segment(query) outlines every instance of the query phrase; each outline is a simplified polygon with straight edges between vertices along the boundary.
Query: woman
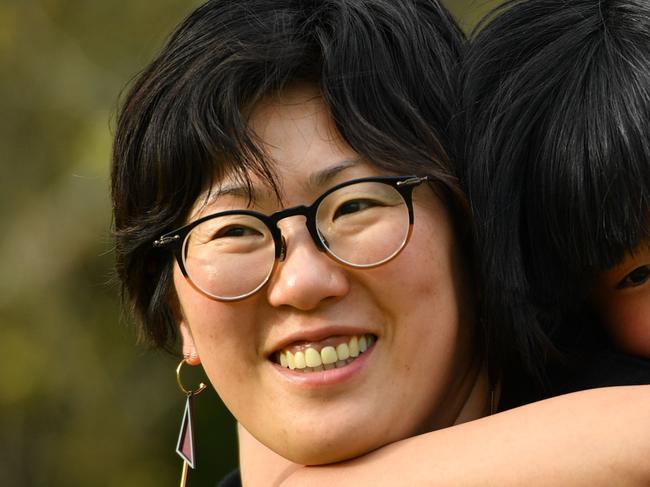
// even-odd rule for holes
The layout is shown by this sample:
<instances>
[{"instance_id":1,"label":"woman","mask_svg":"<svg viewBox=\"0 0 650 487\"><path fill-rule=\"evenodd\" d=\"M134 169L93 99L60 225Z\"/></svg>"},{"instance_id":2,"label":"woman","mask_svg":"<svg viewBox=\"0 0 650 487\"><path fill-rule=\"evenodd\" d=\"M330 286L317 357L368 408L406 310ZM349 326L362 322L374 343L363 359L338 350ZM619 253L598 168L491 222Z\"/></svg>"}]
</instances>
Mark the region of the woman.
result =
<instances>
[{"instance_id":1,"label":"woman","mask_svg":"<svg viewBox=\"0 0 650 487\"><path fill-rule=\"evenodd\" d=\"M467 205L456 181L447 143L451 116L456 110L455 75L463 37L441 5L427 1L389 2L383 0L307 2L275 1L209 2L195 11L179 28L161 54L136 81L120 114L114 146L113 190L119 271L145 334L159 345L166 345L178 329L188 364L202 364L213 385L238 421L259 440L284 457L302 464L323 464L350 458L397 440L487 415L494 399L474 314L474 287L469 270Z\"/></svg>"},{"instance_id":2,"label":"woman","mask_svg":"<svg viewBox=\"0 0 650 487\"><path fill-rule=\"evenodd\" d=\"M447 14L434 2L329 1L325 2L211 2L195 11L174 35L165 50L135 84L120 115L114 151L113 188L119 272L146 335L160 345L168 344L175 329L180 331L187 363L202 363L213 385L244 428L275 452L296 463L319 464L348 459L401 439L488 415L495 391L486 375L486 360L500 355L501 349L484 347L481 330L476 328L474 287L469 275L466 208L454 176L449 128L455 100L454 79L463 39ZM459 464L458 441L498 438L511 424L524 429L526 414L463 424L431 438L450 465ZM253 484L262 467L243 463L245 483ZM617 463L623 474L636 474L634 456ZM622 406L627 418L643 418L628 399ZM643 438L617 437L643 453ZM513 348L527 330L518 329L504 342ZM467 479L468 471L461 466L450 473ZM612 392L618 400L637 391ZM304 470L287 480L298 481ZM501 373L491 362L495 378Z\"/></svg>"}]
</instances>

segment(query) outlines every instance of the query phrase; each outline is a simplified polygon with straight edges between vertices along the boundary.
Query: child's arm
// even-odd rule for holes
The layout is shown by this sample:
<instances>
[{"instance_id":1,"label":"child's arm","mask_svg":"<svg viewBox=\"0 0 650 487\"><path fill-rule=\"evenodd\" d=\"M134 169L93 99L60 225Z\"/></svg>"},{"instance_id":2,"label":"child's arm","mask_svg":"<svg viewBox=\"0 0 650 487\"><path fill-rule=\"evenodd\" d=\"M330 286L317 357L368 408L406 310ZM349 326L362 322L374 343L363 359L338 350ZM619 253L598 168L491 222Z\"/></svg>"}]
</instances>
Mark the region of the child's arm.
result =
<instances>
[{"instance_id":1,"label":"child's arm","mask_svg":"<svg viewBox=\"0 0 650 487\"><path fill-rule=\"evenodd\" d=\"M650 385L605 388L583 391L542 401L467 423L396 442L358 458L337 464L315 467L299 467L276 455L244 432L241 438L242 478L246 487L260 485L305 486L347 486L370 485L374 487L399 485L470 486L612 486L650 486Z\"/></svg>"}]
</instances>

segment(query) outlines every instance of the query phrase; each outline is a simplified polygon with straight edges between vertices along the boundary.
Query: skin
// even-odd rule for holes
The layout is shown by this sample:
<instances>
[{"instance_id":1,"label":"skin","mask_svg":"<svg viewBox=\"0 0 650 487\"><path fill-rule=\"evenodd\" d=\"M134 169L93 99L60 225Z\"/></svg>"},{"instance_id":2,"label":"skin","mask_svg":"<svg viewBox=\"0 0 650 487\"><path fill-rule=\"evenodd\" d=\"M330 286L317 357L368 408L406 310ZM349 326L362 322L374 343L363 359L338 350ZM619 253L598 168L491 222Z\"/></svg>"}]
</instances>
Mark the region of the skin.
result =
<instances>
[{"instance_id":1,"label":"skin","mask_svg":"<svg viewBox=\"0 0 650 487\"><path fill-rule=\"evenodd\" d=\"M647 405L650 400L650 385L592 390L558 397L459 425L405 438L360 456L352 454L340 464L305 468L294 458L279 455L258 440L260 434L246 430L250 425L239 425L240 461L243 484L247 486L278 485L436 485L563 486L647 485L650 478L650 439L646 433L650 427L650 415ZM626 350L639 341L640 331L647 330L647 280L624 289L615 288L636 269L649 264L647 247L628 256L607 281L607 294L599 294L598 300L613 311L600 310L612 325L628 329L634 336L627 345L619 343ZM372 433L375 423L373 419L373 428L364 428L364 435ZM369 408L366 417L371 418L373 413ZM416 214L416 228L421 220ZM633 330L628 323L635 323Z\"/></svg>"},{"instance_id":2,"label":"skin","mask_svg":"<svg viewBox=\"0 0 650 487\"><path fill-rule=\"evenodd\" d=\"M239 447L242 478L246 486L269 485L269 479L274 479L271 485L365 485L399 485L534 486L558 485L575 486L617 485L646 486L650 480L650 438L646 433L650 424L650 386L603 388L561 396L531 404L472 422L399 441L361 457L331 466L305 468L280 457L253 438L243 427L239 426ZM610 332L622 350L650 359L650 279L648 268L650 264L650 242L644 242L626 256L622 262L602 275L595 288L593 299Z\"/></svg>"},{"instance_id":3,"label":"skin","mask_svg":"<svg viewBox=\"0 0 650 487\"><path fill-rule=\"evenodd\" d=\"M589 390L545 400L474 421L400 441L359 458L329 466L286 469L275 477L269 476L262 480L260 472L255 482L243 482L248 487L272 485L286 487L309 485L315 487L372 485L377 487L400 485L411 486L464 487L544 487L548 486L571 487L648 486L650 479L650 440L647 433L650 427L650 386L630 386Z\"/></svg>"},{"instance_id":4,"label":"skin","mask_svg":"<svg viewBox=\"0 0 650 487\"><path fill-rule=\"evenodd\" d=\"M301 464L324 464L354 457L397 440L483 416L489 411L489 389L474 343L474 297L446 208L425 184L413 193L415 222L411 239L402 252L389 263L373 269L352 269L335 262L316 248L301 217L290 217L278 224L287 242L287 259L279 262L268 284L258 293L239 302L223 302L208 298L190 285L176 265L174 276L184 353L192 364L201 363L212 383L231 412L254 438L285 458ZM308 86L295 86L253 108L249 124L274 162L282 195L282 203L277 202L258 180L253 182L257 190L253 208L268 213L287 207L311 203L320 194L337 183L361 177L386 174L365 161L341 140L317 91ZM308 381L296 380L296 375L270 360L277 351L293 343L316 343L327 337L349 337L367 332L377 336L377 343L366 353L363 362L340 380L332 380L331 371L311 373ZM246 207L246 198L230 192L210 200L206 206L200 197L190 220L220 210ZM213 192L235 185L235 181L225 180Z\"/></svg>"},{"instance_id":5,"label":"skin","mask_svg":"<svg viewBox=\"0 0 650 487\"><path fill-rule=\"evenodd\" d=\"M650 238L626 255L621 263L605 272L599 277L593 292L593 302L613 340L621 350L644 357L650 358Z\"/></svg>"}]
</instances>

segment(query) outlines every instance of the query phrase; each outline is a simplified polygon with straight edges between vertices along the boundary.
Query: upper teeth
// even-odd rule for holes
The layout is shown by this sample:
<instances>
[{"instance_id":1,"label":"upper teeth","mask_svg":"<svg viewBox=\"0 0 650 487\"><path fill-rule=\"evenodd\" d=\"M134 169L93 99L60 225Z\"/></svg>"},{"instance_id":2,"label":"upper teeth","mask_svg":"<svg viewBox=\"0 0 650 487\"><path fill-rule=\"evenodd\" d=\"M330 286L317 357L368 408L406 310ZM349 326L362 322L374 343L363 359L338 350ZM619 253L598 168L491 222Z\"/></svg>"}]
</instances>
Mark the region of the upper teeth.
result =
<instances>
[{"instance_id":1,"label":"upper teeth","mask_svg":"<svg viewBox=\"0 0 650 487\"><path fill-rule=\"evenodd\" d=\"M279 361L281 366L293 370L297 369L303 371L315 371L326 370L345 365L353 360L373 345L376 339L374 335L362 335L360 336L354 336L347 342L341 343L335 347L329 345L324 347L319 351L311 347L293 353L289 350L285 350L279 353Z\"/></svg>"}]
</instances>

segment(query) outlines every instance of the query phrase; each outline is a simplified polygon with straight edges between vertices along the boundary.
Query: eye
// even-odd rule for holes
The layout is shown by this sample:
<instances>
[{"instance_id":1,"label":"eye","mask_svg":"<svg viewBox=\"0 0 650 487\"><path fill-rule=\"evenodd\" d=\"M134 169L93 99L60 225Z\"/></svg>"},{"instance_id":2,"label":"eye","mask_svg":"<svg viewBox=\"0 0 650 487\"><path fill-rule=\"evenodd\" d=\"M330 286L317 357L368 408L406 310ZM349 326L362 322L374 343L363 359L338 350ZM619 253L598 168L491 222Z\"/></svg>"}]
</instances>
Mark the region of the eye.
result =
<instances>
[{"instance_id":1,"label":"eye","mask_svg":"<svg viewBox=\"0 0 650 487\"><path fill-rule=\"evenodd\" d=\"M631 272L617 285L617 289L622 289L640 286L647 281L650 277L650 265L646 265L638 267Z\"/></svg>"},{"instance_id":2,"label":"eye","mask_svg":"<svg viewBox=\"0 0 650 487\"><path fill-rule=\"evenodd\" d=\"M261 235L261 233L253 228L237 225L230 225L220 229L214 234L212 238L215 239L232 237L230 238L239 237Z\"/></svg>"},{"instance_id":3,"label":"eye","mask_svg":"<svg viewBox=\"0 0 650 487\"><path fill-rule=\"evenodd\" d=\"M346 215L353 214L372 207L378 206L377 202L370 200L367 199L363 200L351 200L340 205L336 210L334 214L333 219Z\"/></svg>"}]
</instances>

